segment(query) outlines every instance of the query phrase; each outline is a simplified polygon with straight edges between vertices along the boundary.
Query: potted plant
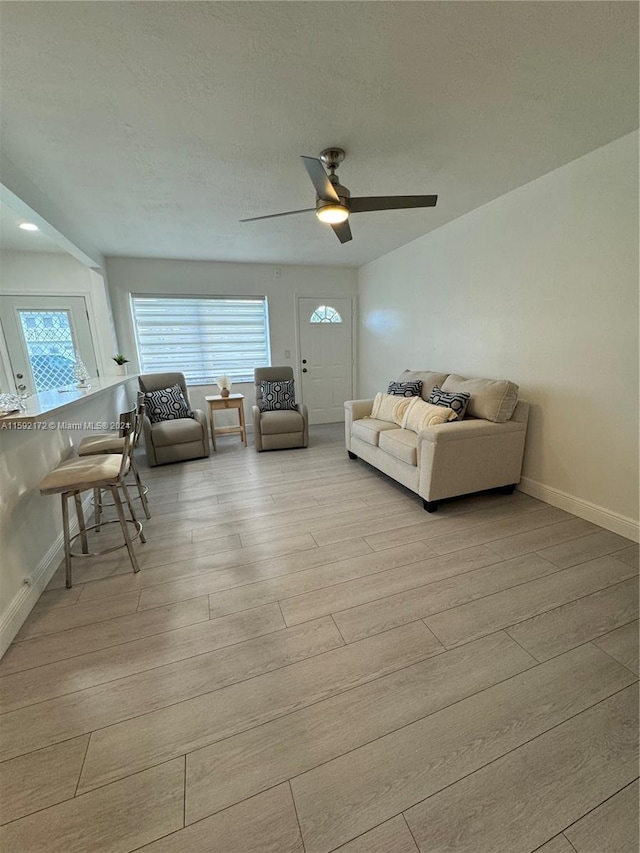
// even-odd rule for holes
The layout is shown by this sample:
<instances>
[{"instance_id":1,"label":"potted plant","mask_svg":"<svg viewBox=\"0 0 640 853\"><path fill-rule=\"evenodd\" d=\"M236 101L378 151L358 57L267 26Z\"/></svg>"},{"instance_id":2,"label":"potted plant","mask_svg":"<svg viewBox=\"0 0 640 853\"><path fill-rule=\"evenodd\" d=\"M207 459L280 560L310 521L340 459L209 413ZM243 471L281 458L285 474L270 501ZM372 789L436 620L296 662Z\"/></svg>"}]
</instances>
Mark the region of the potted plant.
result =
<instances>
[{"instance_id":1,"label":"potted plant","mask_svg":"<svg viewBox=\"0 0 640 853\"><path fill-rule=\"evenodd\" d=\"M116 364L116 375L126 375L127 371L126 364L130 362L123 354L119 353L112 357L112 359Z\"/></svg>"},{"instance_id":2,"label":"potted plant","mask_svg":"<svg viewBox=\"0 0 640 853\"><path fill-rule=\"evenodd\" d=\"M216 383L220 391L221 397L227 397L229 396L232 383L231 379L225 374L224 374L217 378Z\"/></svg>"}]
</instances>

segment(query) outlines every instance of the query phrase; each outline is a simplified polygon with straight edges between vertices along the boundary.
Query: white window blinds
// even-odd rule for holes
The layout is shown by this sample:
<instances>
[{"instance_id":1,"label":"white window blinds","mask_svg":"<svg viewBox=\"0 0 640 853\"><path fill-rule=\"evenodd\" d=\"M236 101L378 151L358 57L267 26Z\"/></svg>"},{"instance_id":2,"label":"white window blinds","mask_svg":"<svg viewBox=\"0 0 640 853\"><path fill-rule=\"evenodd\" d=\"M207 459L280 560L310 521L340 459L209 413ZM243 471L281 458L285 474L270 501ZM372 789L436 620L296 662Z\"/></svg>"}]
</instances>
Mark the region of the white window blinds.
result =
<instances>
[{"instance_id":1,"label":"white window blinds","mask_svg":"<svg viewBox=\"0 0 640 853\"><path fill-rule=\"evenodd\" d=\"M222 374L227 374L233 382L253 381L255 367L270 365L266 298L261 297L241 298L208 298L182 297L174 298L132 296L132 306L141 370L146 373L179 371L184 373L188 385L211 384Z\"/></svg>"}]
</instances>

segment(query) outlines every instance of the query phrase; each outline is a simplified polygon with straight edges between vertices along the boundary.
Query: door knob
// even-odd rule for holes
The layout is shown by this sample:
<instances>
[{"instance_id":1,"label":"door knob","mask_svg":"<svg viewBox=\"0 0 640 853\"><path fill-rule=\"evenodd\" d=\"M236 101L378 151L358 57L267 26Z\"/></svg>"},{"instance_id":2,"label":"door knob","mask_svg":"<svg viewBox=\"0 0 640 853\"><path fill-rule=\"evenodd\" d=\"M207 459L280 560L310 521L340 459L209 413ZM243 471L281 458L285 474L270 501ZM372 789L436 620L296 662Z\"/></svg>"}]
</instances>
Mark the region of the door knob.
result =
<instances>
[{"instance_id":1,"label":"door knob","mask_svg":"<svg viewBox=\"0 0 640 853\"><path fill-rule=\"evenodd\" d=\"M306 364L307 362L306 358L305 360L304 358L302 361L303 364Z\"/></svg>"},{"instance_id":2,"label":"door knob","mask_svg":"<svg viewBox=\"0 0 640 853\"><path fill-rule=\"evenodd\" d=\"M21 384L17 386L17 390L21 392L25 391L26 390L26 386L25 384Z\"/></svg>"},{"instance_id":3,"label":"door knob","mask_svg":"<svg viewBox=\"0 0 640 853\"><path fill-rule=\"evenodd\" d=\"M21 373L17 373L16 376L16 378L21 379L23 378L23 374Z\"/></svg>"},{"instance_id":4,"label":"door knob","mask_svg":"<svg viewBox=\"0 0 640 853\"><path fill-rule=\"evenodd\" d=\"M307 369L308 368L303 368L302 371L304 373L308 372Z\"/></svg>"}]
</instances>

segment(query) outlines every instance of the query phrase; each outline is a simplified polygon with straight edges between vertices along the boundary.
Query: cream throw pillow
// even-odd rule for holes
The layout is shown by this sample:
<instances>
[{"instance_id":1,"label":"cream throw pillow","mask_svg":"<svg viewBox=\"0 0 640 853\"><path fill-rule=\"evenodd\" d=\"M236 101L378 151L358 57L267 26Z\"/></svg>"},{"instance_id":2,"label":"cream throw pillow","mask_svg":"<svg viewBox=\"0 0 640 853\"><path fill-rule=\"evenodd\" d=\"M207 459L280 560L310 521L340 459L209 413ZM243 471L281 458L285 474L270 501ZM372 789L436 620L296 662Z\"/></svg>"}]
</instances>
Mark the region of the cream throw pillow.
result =
<instances>
[{"instance_id":1,"label":"cream throw pillow","mask_svg":"<svg viewBox=\"0 0 640 853\"><path fill-rule=\"evenodd\" d=\"M379 392L375 396L370 417L376 419L401 425L404 418L405 412L415 398L407 398L386 394Z\"/></svg>"},{"instance_id":2,"label":"cream throw pillow","mask_svg":"<svg viewBox=\"0 0 640 853\"><path fill-rule=\"evenodd\" d=\"M410 404L406 411L402 425L403 428L413 431L417 433L430 426L446 423L457 419L457 415L452 409L427 403L419 397L410 398Z\"/></svg>"}]
</instances>

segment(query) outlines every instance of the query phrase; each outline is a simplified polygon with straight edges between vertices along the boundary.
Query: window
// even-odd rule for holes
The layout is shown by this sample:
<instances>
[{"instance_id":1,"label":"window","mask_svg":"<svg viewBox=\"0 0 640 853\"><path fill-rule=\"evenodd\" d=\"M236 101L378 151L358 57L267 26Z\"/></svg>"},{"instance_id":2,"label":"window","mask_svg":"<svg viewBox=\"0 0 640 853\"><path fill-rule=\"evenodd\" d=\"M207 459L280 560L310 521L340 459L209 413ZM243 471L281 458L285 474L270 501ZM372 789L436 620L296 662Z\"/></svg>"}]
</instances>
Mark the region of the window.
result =
<instances>
[{"instance_id":1,"label":"window","mask_svg":"<svg viewBox=\"0 0 640 853\"><path fill-rule=\"evenodd\" d=\"M165 298L133 296L132 300L133 314L139 357L142 372L184 372L188 385L212 384L220 374L227 374L234 383L253 381L255 367L270 365L266 298L260 297L243 298L191 297Z\"/></svg>"},{"instance_id":2,"label":"window","mask_svg":"<svg viewBox=\"0 0 640 853\"><path fill-rule=\"evenodd\" d=\"M18 313L26 346L34 382L34 391L39 392L74 384L75 348L68 310L19 310Z\"/></svg>"},{"instance_id":3,"label":"window","mask_svg":"<svg viewBox=\"0 0 640 853\"><path fill-rule=\"evenodd\" d=\"M342 323L342 318L338 311L332 307L321 305L314 310L309 321L311 323Z\"/></svg>"}]
</instances>

